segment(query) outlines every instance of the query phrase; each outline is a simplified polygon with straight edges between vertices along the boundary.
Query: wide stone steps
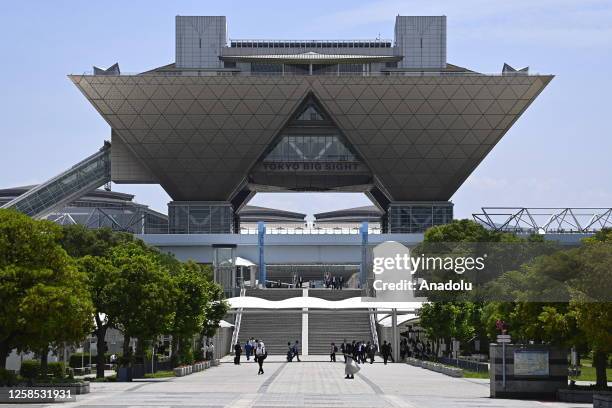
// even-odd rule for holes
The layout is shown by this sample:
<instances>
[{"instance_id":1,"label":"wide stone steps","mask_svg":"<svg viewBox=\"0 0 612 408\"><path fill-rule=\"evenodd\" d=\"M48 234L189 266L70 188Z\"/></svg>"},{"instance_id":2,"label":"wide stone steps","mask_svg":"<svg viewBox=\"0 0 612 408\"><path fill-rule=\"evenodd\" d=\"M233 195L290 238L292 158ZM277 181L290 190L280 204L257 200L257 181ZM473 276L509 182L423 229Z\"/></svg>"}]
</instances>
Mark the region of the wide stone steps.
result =
<instances>
[{"instance_id":1,"label":"wide stone steps","mask_svg":"<svg viewBox=\"0 0 612 408\"><path fill-rule=\"evenodd\" d=\"M334 342L339 348L344 339L348 341L372 341L370 329L369 316L367 311L356 313L350 313L339 311L335 311L330 314L309 314L309 329L308 338L310 355L325 354L329 354L331 342Z\"/></svg>"},{"instance_id":2,"label":"wide stone steps","mask_svg":"<svg viewBox=\"0 0 612 408\"><path fill-rule=\"evenodd\" d=\"M302 336L302 315L300 310L294 312L280 311L277 313L269 313L272 311L250 311L242 315L241 325L239 333L240 342L243 346L247 339L252 337L263 340L267 348L268 354L278 354L285 355L287 350L287 342L294 343L296 339L301 342Z\"/></svg>"}]
</instances>

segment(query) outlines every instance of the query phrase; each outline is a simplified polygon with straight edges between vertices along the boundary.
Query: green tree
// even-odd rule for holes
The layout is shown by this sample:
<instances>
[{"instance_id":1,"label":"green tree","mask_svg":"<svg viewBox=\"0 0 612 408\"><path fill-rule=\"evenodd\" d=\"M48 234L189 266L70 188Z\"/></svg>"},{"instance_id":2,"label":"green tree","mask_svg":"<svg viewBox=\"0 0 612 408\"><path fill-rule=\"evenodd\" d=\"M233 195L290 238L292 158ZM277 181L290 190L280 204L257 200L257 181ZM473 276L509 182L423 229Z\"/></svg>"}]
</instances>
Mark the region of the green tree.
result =
<instances>
[{"instance_id":1,"label":"green tree","mask_svg":"<svg viewBox=\"0 0 612 408\"><path fill-rule=\"evenodd\" d=\"M120 276L118 270L111 262L108 258L86 255L77 261L80 270L84 271L87 275L88 288L92 299L94 310L94 329L93 333L97 339L96 374L98 378L104 378L105 356L106 349L105 338L108 328L115 327L117 317L121 311L122 306L114 292L118 280Z\"/></svg>"},{"instance_id":2,"label":"green tree","mask_svg":"<svg viewBox=\"0 0 612 408\"><path fill-rule=\"evenodd\" d=\"M171 328L172 340L172 345L174 364L185 363L190 349L193 337L200 333L206 318L205 312L209 299L208 281L202 272L200 266L194 262L190 261L180 266L178 271L173 277L176 286L174 320Z\"/></svg>"},{"instance_id":3,"label":"green tree","mask_svg":"<svg viewBox=\"0 0 612 408\"><path fill-rule=\"evenodd\" d=\"M48 346L81 341L91 327L92 304L87 288L85 275L76 268L73 260L58 243L61 233L60 227L48 221L37 221L12 210L0 210L0 298L4 301L0 302L0 366L4 369L8 355L14 347L20 351L34 351L40 354L42 372L46 374Z\"/></svg>"},{"instance_id":4,"label":"green tree","mask_svg":"<svg viewBox=\"0 0 612 408\"><path fill-rule=\"evenodd\" d=\"M73 257L77 259L77 265L87 276L88 286L94 306L94 329L93 333L97 339L96 374L98 378L104 378L105 355L106 349L105 336L108 329L116 326L116 318L122 308L118 298L114 292L119 276L119 270L111 263L111 250L119 245L132 242L144 248L144 244L136 240L131 234L113 231L108 228L90 229L78 224L63 227L63 233L60 239L61 246Z\"/></svg>"},{"instance_id":5,"label":"green tree","mask_svg":"<svg viewBox=\"0 0 612 408\"><path fill-rule=\"evenodd\" d=\"M119 272L119 277L111 288L121 308L116 318L117 325L122 331L124 335L123 354L125 359L129 357L129 343L132 338L138 338L138 356L142 358L144 351L144 344L160 334L170 330L174 318L176 286L167 269L160 264L157 252L134 242L119 245L111 250L111 261Z\"/></svg>"}]
</instances>

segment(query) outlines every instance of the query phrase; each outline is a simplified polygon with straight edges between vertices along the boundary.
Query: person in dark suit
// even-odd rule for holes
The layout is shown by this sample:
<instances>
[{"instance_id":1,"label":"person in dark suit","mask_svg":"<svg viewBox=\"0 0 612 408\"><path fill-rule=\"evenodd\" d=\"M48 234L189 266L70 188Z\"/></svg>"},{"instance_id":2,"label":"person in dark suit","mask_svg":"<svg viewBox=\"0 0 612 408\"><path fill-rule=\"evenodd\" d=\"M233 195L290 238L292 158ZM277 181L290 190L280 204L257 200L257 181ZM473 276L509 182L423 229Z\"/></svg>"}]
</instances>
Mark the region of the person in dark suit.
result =
<instances>
[{"instance_id":1,"label":"person in dark suit","mask_svg":"<svg viewBox=\"0 0 612 408\"><path fill-rule=\"evenodd\" d=\"M338 348L335 344L334 342L331 343L330 352L330 362L336 362L336 354L338 350Z\"/></svg>"},{"instance_id":2,"label":"person in dark suit","mask_svg":"<svg viewBox=\"0 0 612 408\"><path fill-rule=\"evenodd\" d=\"M386 366L388 361L388 360L391 356L392 352L391 344L387 343L386 339L381 347L381 353L383 357L383 361Z\"/></svg>"},{"instance_id":3,"label":"person in dark suit","mask_svg":"<svg viewBox=\"0 0 612 408\"><path fill-rule=\"evenodd\" d=\"M366 347L366 351L368 359L369 357L370 363L371 364L375 363L374 362L375 355L376 349L375 345L368 341Z\"/></svg>"},{"instance_id":4,"label":"person in dark suit","mask_svg":"<svg viewBox=\"0 0 612 408\"><path fill-rule=\"evenodd\" d=\"M303 277L300 275L298 279L298 287L301 288L303 287Z\"/></svg>"},{"instance_id":5,"label":"person in dark suit","mask_svg":"<svg viewBox=\"0 0 612 408\"><path fill-rule=\"evenodd\" d=\"M242 351L242 347L238 339L234 347L235 355L234 359L234 363L235 365L239 365L240 363L240 358Z\"/></svg>"},{"instance_id":6,"label":"person in dark suit","mask_svg":"<svg viewBox=\"0 0 612 408\"><path fill-rule=\"evenodd\" d=\"M287 354L286 359L287 357L287 362L292 362L294 356L293 347L290 341L287 344L288 349L287 350Z\"/></svg>"},{"instance_id":7,"label":"person in dark suit","mask_svg":"<svg viewBox=\"0 0 612 408\"><path fill-rule=\"evenodd\" d=\"M344 362L346 362L346 349L348 344L346 339L344 339L341 345L340 349L343 355Z\"/></svg>"},{"instance_id":8,"label":"person in dark suit","mask_svg":"<svg viewBox=\"0 0 612 408\"><path fill-rule=\"evenodd\" d=\"M296 340L294 345L293 348L293 354L295 358L296 358L298 362L302 362L301 361L299 357L299 342L300 341Z\"/></svg>"}]
</instances>

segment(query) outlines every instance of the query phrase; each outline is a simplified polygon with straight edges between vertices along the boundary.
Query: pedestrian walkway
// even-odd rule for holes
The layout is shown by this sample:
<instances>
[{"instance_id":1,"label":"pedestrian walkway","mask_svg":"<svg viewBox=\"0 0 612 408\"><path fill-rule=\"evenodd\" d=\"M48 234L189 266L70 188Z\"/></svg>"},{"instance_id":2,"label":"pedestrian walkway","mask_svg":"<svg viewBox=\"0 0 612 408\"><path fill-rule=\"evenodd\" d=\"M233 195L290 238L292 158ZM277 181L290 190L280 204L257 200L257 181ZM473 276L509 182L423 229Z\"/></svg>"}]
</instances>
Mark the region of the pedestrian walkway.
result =
<instances>
[{"instance_id":1,"label":"pedestrian walkway","mask_svg":"<svg viewBox=\"0 0 612 408\"><path fill-rule=\"evenodd\" d=\"M271 358L264 363L265 374L257 376L257 364L251 361L236 365L224 361L220 366L184 377L177 378L137 381L130 383L92 383L91 388L92 393L78 398L75 403L63 403L62 407L116 408L123 407L199 407L264 408L268 407L291 408L303 407L348 408L461 408L494 407L498 408L587 407L591 405L585 404L488 399L489 389L487 380L477 380L453 378L405 364L365 364L353 380L344 380L344 369L341 356L336 363L329 363L308 355L302 363L287 363L277 358ZM33 405L39 407L48 405Z\"/></svg>"}]
</instances>

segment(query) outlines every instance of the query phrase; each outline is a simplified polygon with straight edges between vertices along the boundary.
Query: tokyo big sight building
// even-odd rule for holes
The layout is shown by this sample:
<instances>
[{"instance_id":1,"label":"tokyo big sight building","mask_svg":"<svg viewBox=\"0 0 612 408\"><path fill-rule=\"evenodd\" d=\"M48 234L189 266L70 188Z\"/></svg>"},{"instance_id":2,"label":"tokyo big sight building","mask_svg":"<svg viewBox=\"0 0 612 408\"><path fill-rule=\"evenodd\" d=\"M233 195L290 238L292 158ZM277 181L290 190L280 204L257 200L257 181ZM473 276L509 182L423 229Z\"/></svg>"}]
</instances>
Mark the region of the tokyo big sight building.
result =
<instances>
[{"instance_id":1,"label":"tokyo big sight building","mask_svg":"<svg viewBox=\"0 0 612 408\"><path fill-rule=\"evenodd\" d=\"M239 233L240 221L238 213L255 193L283 191L345 191L365 193L380 210L383 233L419 233L433 225L448 223L453 218L452 195L552 79L553 75L533 75L505 64L500 74L483 74L446 62L446 16L396 16L393 40L295 40L229 39L225 16L176 16L176 62L138 74L121 74L117 64L106 70L95 68L94 73L69 77L111 127L110 177L114 183L149 183L161 185L173 200L168 206L169 234Z\"/></svg>"}]
</instances>

